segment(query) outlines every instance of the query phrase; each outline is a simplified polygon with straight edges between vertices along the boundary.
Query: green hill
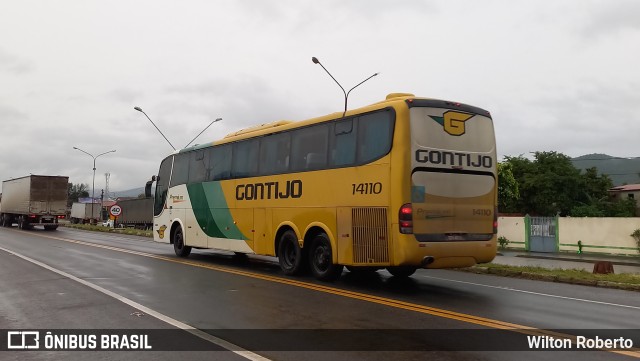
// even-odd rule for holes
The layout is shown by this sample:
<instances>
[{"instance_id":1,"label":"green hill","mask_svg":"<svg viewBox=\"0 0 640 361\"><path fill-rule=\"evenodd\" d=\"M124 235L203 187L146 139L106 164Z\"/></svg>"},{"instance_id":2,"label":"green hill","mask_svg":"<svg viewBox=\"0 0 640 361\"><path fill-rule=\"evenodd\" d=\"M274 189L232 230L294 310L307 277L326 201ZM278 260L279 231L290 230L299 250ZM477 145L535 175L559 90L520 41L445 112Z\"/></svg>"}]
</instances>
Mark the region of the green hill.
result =
<instances>
[{"instance_id":1,"label":"green hill","mask_svg":"<svg viewBox=\"0 0 640 361\"><path fill-rule=\"evenodd\" d=\"M581 170L584 170L593 167L597 168L599 174L606 174L611 178L614 185L615 186L626 184L636 184L640 183L640 158L627 158L615 157L604 154L588 154L576 158L572 158L572 162L575 167Z\"/></svg>"}]
</instances>

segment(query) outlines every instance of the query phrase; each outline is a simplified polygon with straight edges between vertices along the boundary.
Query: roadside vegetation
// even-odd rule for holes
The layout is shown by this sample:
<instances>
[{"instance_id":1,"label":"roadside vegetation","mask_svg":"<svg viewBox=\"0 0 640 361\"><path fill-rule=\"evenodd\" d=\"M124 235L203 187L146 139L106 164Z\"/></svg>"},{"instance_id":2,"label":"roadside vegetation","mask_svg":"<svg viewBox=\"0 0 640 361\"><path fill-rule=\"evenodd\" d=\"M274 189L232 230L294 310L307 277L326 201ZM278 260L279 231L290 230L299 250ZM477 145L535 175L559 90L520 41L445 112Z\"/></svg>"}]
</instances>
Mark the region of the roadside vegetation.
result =
<instances>
[{"instance_id":1,"label":"roadside vegetation","mask_svg":"<svg viewBox=\"0 0 640 361\"><path fill-rule=\"evenodd\" d=\"M99 225L79 224L60 224L64 227L84 230L91 231L106 232L147 237L153 237L151 230L143 230L131 228L112 228Z\"/></svg>"},{"instance_id":2,"label":"roadside vegetation","mask_svg":"<svg viewBox=\"0 0 640 361\"><path fill-rule=\"evenodd\" d=\"M609 196L609 191L613 186L612 180L605 174L599 174L595 167L589 168L583 172L575 167L571 162L571 158L561 153L552 152L535 152L532 160L521 155L516 157L507 156L504 161L498 164L498 209L504 214L527 214L543 216L600 217L635 217L636 199L628 199L616 201Z\"/></svg>"},{"instance_id":3,"label":"roadside vegetation","mask_svg":"<svg viewBox=\"0 0 640 361\"><path fill-rule=\"evenodd\" d=\"M514 266L489 263L490 264L481 264L463 270L475 273L485 273L503 276L556 282L577 284L633 290L640 291L640 275L624 273L620 274L594 274L586 270L568 269L549 269L540 267L526 266Z\"/></svg>"}]
</instances>

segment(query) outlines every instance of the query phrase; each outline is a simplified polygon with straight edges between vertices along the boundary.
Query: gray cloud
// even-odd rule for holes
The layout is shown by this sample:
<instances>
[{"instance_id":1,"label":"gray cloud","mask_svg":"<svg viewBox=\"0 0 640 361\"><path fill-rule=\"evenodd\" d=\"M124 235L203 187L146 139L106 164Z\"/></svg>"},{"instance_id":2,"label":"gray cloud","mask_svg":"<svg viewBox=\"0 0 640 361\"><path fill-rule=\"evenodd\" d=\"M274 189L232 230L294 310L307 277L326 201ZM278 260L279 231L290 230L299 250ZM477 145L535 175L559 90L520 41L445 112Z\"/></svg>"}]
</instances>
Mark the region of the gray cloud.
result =
<instances>
[{"instance_id":1,"label":"gray cloud","mask_svg":"<svg viewBox=\"0 0 640 361\"><path fill-rule=\"evenodd\" d=\"M587 40L593 40L600 37L618 35L622 32L626 31L640 33L640 22L638 18L640 11L640 2L633 0L618 0L610 1L598 2L585 17L584 24L582 28L583 34Z\"/></svg>"},{"instance_id":2,"label":"gray cloud","mask_svg":"<svg viewBox=\"0 0 640 361\"><path fill-rule=\"evenodd\" d=\"M34 67L32 63L27 60L11 54L7 52L0 48L0 71L4 71L16 75L20 75L27 74L33 71Z\"/></svg>"}]
</instances>

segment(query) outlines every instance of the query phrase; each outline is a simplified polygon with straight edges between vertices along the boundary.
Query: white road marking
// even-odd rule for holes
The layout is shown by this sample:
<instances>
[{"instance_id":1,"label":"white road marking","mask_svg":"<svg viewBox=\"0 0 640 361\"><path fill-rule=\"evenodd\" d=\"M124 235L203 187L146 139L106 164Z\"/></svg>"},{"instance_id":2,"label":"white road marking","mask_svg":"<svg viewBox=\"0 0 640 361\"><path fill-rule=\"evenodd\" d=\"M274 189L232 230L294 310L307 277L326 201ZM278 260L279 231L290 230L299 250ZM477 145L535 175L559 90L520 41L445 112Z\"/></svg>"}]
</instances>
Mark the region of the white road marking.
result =
<instances>
[{"instance_id":1,"label":"white road marking","mask_svg":"<svg viewBox=\"0 0 640 361\"><path fill-rule=\"evenodd\" d=\"M177 328L184 330L194 335L234 353L251 361L271 361L271 360L250 351L246 350L241 347L209 334L154 310L125 297L65 272L52 267L46 264L0 246L0 250L21 258L24 260L34 264L65 277L98 291L128 305L133 307L146 314L154 317Z\"/></svg>"},{"instance_id":2,"label":"white road marking","mask_svg":"<svg viewBox=\"0 0 640 361\"><path fill-rule=\"evenodd\" d=\"M501 286L496 286L464 281L450 279L430 276L420 276L424 278L428 278L445 281L472 285L503 290L523 293L554 298L564 299L568 300L584 302L618 307L634 309L640 310L640 307L636 306L625 305L606 302L591 300L570 297L548 294L536 292L517 289Z\"/></svg>"}]
</instances>

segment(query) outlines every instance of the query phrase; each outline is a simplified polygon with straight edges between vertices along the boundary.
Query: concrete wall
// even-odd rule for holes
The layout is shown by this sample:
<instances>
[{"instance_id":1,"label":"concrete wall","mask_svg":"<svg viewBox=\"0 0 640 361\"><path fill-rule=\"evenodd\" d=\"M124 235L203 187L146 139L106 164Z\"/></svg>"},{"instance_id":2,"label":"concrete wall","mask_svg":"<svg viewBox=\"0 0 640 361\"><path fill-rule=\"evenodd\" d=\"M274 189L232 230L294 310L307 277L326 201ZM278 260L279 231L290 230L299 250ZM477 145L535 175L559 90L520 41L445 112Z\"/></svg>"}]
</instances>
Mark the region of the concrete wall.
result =
<instances>
[{"instance_id":1,"label":"concrete wall","mask_svg":"<svg viewBox=\"0 0 640 361\"><path fill-rule=\"evenodd\" d=\"M637 245L633 237L629 236L636 229L640 229L640 218L575 218L561 217L559 220L559 246L560 251L567 251L576 252L578 249L577 242L581 241L583 248L583 252L629 255L638 255Z\"/></svg>"},{"instance_id":2,"label":"concrete wall","mask_svg":"<svg viewBox=\"0 0 640 361\"><path fill-rule=\"evenodd\" d=\"M558 217L558 227L559 251L564 252L578 252L578 241L582 242L582 251L586 253L597 253L639 256L639 252L634 238L629 235L640 228L640 218L586 218ZM526 250L528 245L527 238L527 217L498 217L498 237L503 236L511 241L507 248Z\"/></svg>"},{"instance_id":3,"label":"concrete wall","mask_svg":"<svg viewBox=\"0 0 640 361\"><path fill-rule=\"evenodd\" d=\"M525 227L525 217L498 217L498 237L503 236L507 238L510 242L506 248L513 249L525 249L526 236Z\"/></svg>"}]
</instances>

